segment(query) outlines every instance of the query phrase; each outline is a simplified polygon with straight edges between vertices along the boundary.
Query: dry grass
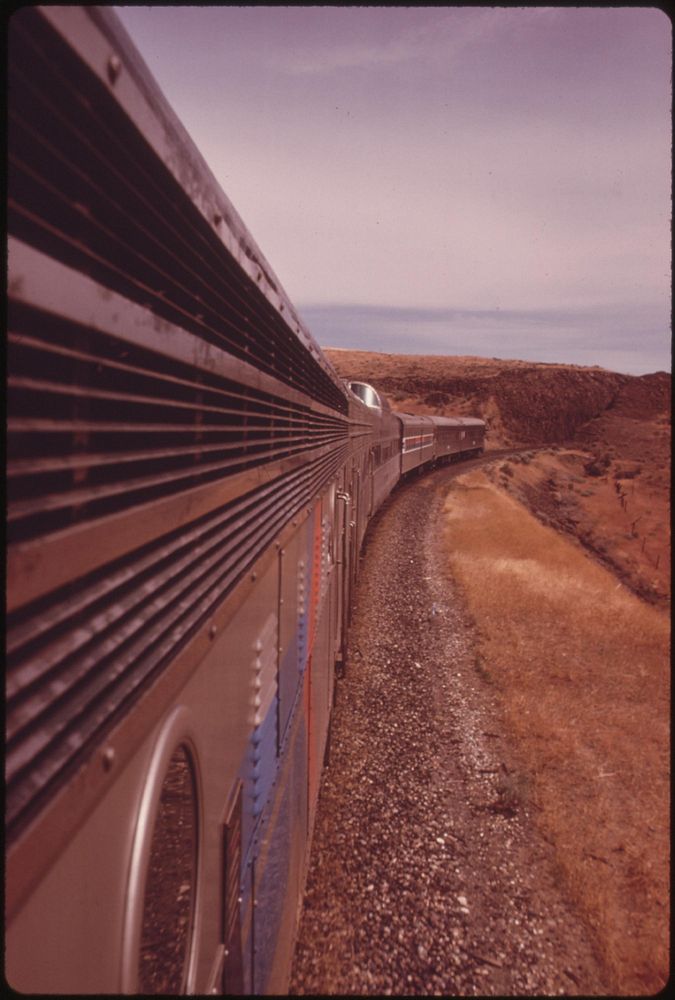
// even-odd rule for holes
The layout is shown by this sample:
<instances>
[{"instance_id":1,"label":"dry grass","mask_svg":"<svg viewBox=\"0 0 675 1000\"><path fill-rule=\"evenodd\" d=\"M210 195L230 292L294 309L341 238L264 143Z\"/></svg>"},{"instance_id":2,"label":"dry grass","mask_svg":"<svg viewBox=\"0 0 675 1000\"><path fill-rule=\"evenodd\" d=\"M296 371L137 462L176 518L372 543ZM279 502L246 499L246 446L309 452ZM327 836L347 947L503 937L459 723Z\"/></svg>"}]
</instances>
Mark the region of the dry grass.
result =
<instances>
[{"instance_id":1,"label":"dry grass","mask_svg":"<svg viewBox=\"0 0 675 1000\"><path fill-rule=\"evenodd\" d=\"M538 522L523 506L494 487L482 472L471 472L457 481L446 502L448 552L453 575L462 587L480 635L482 669L498 688L505 718L544 834L555 846L561 878L592 928L615 992L619 994L649 994L662 988L668 979L669 877L669 620L666 614L641 602L574 544Z\"/></svg>"}]
</instances>

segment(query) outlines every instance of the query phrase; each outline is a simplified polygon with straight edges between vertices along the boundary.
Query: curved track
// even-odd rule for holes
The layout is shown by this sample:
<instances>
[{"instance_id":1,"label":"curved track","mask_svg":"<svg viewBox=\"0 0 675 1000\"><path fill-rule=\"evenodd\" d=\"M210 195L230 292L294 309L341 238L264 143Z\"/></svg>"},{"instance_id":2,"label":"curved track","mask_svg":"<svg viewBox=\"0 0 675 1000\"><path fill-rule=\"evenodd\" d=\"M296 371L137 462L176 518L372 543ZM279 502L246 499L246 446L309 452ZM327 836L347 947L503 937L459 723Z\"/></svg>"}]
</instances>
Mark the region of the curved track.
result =
<instances>
[{"instance_id":1,"label":"curved track","mask_svg":"<svg viewBox=\"0 0 675 1000\"><path fill-rule=\"evenodd\" d=\"M309 875L291 985L291 993L507 995L603 992L586 929L563 899L555 881L549 846L536 835L525 790L508 787L518 779L508 762L508 742L499 727L493 695L476 674L471 630L444 571L438 543L444 498L453 476L494 458L494 454L457 467L445 468L400 486L370 529L356 599L346 675L339 683L332 732L330 760L323 779Z\"/></svg>"}]
</instances>

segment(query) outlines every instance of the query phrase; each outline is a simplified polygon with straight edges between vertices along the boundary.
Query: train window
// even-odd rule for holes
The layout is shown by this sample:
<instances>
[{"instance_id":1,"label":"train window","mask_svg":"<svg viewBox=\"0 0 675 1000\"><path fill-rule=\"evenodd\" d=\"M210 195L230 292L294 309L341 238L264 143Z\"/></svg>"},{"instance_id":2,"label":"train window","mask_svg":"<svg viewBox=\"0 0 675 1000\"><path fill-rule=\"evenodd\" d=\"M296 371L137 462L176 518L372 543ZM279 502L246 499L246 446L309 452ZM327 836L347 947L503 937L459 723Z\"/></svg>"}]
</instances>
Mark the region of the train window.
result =
<instances>
[{"instance_id":1,"label":"train window","mask_svg":"<svg viewBox=\"0 0 675 1000\"><path fill-rule=\"evenodd\" d=\"M224 862L223 869L224 878L223 891L223 937L225 949L224 980L222 984L223 992L227 995L241 995L243 991L243 973L241 939L240 889L242 842L242 783L238 782L232 804L229 809L223 829L224 836L223 847Z\"/></svg>"},{"instance_id":2,"label":"train window","mask_svg":"<svg viewBox=\"0 0 675 1000\"><path fill-rule=\"evenodd\" d=\"M382 409L381 399L375 389L370 384L359 382L348 382L349 388L362 402L369 407L375 409Z\"/></svg>"},{"instance_id":3,"label":"train window","mask_svg":"<svg viewBox=\"0 0 675 1000\"><path fill-rule=\"evenodd\" d=\"M192 765L186 748L181 745L173 752L163 783L152 838L144 898L138 973L138 993L178 995L186 991L197 874L197 799Z\"/></svg>"}]
</instances>

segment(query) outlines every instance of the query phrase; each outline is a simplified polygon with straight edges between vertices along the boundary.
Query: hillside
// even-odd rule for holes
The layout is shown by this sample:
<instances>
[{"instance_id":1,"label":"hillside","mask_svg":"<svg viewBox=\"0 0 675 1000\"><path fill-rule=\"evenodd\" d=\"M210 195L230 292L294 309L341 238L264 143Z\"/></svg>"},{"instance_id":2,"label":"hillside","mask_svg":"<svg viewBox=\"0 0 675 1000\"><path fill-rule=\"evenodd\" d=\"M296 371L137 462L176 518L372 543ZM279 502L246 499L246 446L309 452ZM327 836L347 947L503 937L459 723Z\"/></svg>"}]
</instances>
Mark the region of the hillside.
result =
<instances>
[{"instance_id":1,"label":"hillside","mask_svg":"<svg viewBox=\"0 0 675 1000\"><path fill-rule=\"evenodd\" d=\"M465 357L399 355L332 349L325 351L342 377L368 381L387 396L394 410L450 416L475 415L487 421L487 450L518 449L518 454L493 467L492 478L529 507L540 520L572 535L635 592L652 603L664 605L670 601L670 533L669 520L671 376L665 372L633 377L598 368Z\"/></svg>"}]
</instances>

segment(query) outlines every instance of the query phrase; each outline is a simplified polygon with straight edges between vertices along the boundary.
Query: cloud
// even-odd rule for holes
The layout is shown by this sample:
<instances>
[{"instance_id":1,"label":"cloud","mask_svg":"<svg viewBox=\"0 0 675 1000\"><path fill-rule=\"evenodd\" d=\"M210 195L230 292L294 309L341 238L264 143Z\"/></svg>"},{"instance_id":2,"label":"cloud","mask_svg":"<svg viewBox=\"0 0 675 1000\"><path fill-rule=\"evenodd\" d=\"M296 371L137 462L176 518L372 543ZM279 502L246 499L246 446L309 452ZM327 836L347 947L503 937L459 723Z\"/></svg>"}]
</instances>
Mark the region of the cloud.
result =
<instances>
[{"instance_id":1,"label":"cloud","mask_svg":"<svg viewBox=\"0 0 675 1000\"><path fill-rule=\"evenodd\" d=\"M170 99L294 302L324 304L308 324L322 342L403 351L470 353L599 364L625 371L652 370L669 366L670 278L670 104L671 34L654 8L334 7L258 8L253 7L153 8L131 6L120 13L142 36ZM375 313L350 304L370 303Z\"/></svg>"},{"instance_id":2,"label":"cloud","mask_svg":"<svg viewBox=\"0 0 675 1000\"><path fill-rule=\"evenodd\" d=\"M471 46L504 36L504 32L526 30L529 26L555 21L559 12L551 8L509 10L498 8L467 9L413 8L389 9L384 16L381 9L342 10L333 8L314 10L304 10L305 19L315 18L327 28L314 42L311 53L304 47L290 47L278 56L277 69L292 75L307 76L324 76L350 69L375 69L385 66L395 66L416 60L427 66L440 60L444 65ZM350 38L340 42L330 30L332 25L338 29L347 18L355 31L360 27L363 38Z\"/></svg>"},{"instance_id":3,"label":"cloud","mask_svg":"<svg viewBox=\"0 0 675 1000\"><path fill-rule=\"evenodd\" d=\"M406 354L470 355L543 362L598 366L630 374L643 374L659 370L670 370L670 344L667 318L652 307L617 304L593 309L472 310L455 308L443 309L400 308L354 305L324 306L308 305L299 309L303 320L322 347L338 347Z\"/></svg>"},{"instance_id":4,"label":"cloud","mask_svg":"<svg viewBox=\"0 0 675 1000\"><path fill-rule=\"evenodd\" d=\"M396 39L388 43L380 44L352 43L334 47L327 47L322 51L310 53L298 53L280 60L279 69L292 75L305 76L327 75L351 69L373 68L400 63L416 57L418 47L409 39Z\"/></svg>"}]
</instances>

